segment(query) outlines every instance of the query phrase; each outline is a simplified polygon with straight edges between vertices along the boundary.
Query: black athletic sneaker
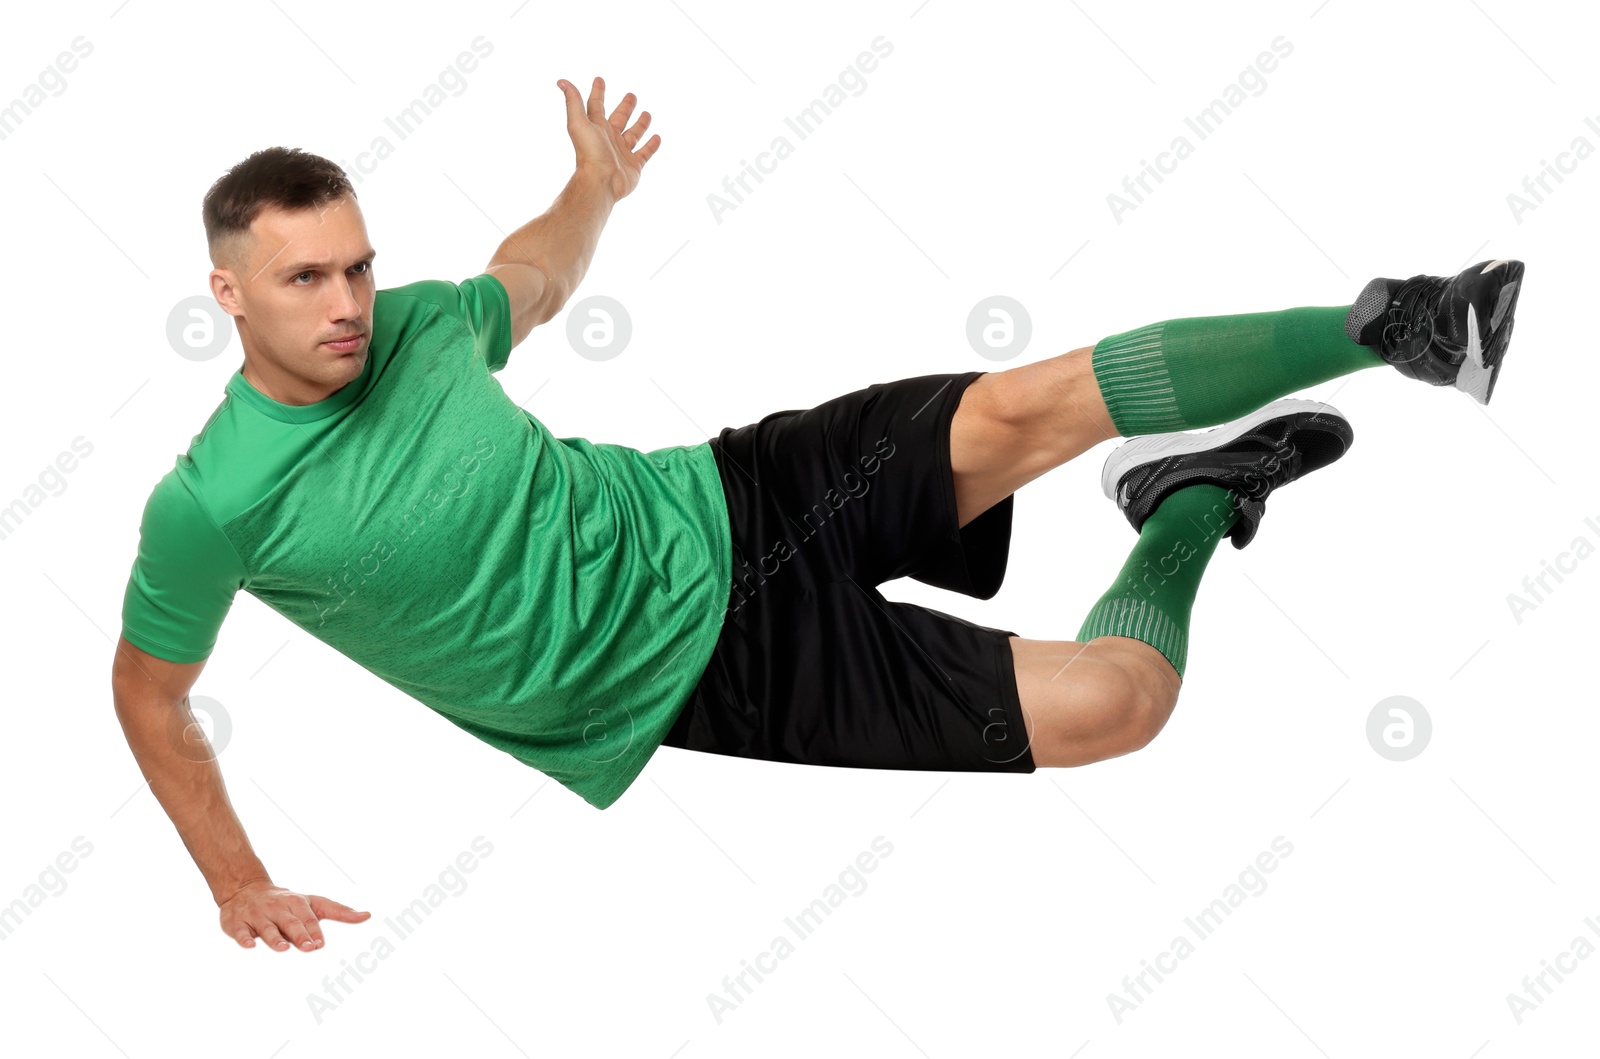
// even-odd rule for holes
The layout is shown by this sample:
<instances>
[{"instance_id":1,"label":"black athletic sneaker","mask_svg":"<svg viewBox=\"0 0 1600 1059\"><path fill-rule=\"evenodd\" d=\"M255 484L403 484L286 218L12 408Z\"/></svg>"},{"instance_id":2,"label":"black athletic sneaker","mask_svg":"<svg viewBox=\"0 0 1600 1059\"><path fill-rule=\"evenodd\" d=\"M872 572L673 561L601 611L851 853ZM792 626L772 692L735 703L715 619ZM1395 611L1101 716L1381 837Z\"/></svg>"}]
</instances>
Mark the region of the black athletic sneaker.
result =
<instances>
[{"instance_id":1,"label":"black athletic sneaker","mask_svg":"<svg viewBox=\"0 0 1600 1059\"><path fill-rule=\"evenodd\" d=\"M1333 462L1345 453L1353 441L1353 430L1345 417L1325 403L1302 399L1280 399L1229 423L1198 433L1166 433L1138 437L1113 450L1102 471L1102 488L1138 531L1163 498L1180 487L1207 482L1229 489L1240 516L1227 533L1238 550L1253 540L1271 491Z\"/></svg>"},{"instance_id":2,"label":"black athletic sneaker","mask_svg":"<svg viewBox=\"0 0 1600 1059\"><path fill-rule=\"evenodd\" d=\"M1488 404L1510 338L1524 264L1515 260L1494 260L1476 263L1453 278L1419 275L1403 280L1375 278L1366 285L1346 316L1345 331L1353 341L1371 347L1406 376L1437 386L1453 385L1483 404Z\"/></svg>"}]
</instances>

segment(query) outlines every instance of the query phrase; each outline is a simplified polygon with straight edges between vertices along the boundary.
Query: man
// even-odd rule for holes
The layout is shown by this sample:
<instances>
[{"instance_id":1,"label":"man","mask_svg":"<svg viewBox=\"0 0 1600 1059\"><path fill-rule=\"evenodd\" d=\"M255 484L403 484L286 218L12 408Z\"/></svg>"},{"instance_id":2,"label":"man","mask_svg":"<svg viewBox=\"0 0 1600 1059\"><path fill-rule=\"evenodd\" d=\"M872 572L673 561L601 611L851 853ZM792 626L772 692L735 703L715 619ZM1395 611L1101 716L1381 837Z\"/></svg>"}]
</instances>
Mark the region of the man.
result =
<instances>
[{"instance_id":1,"label":"man","mask_svg":"<svg viewBox=\"0 0 1600 1059\"><path fill-rule=\"evenodd\" d=\"M223 930L243 946L320 948L320 919L361 922L369 913L274 885L232 812L214 759L198 760L168 733L192 723L187 696L240 589L474 735L544 772L603 810L621 795L660 746L834 766L1016 772L1087 764L1146 746L1173 712L1186 661L1189 616L1201 573L1224 535L1242 548L1254 537L1270 492L1340 457L1353 433L1335 409L1282 395L1360 369L1391 363L1405 375L1488 401L1505 356L1523 265L1485 261L1453 278L1374 279L1352 305L1161 322L1010 371L931 375L876 384L809 409L781 411L698 444L643 451L552 435L491 379L532 328L555 317L583 277L606 219L660 145L629 93L608 119L599 77L587 98L561 80L577 171L550 210L503 241L481 276L377 290L366 226L344 173L322 157L278 148L255 153L215 182L204 202L213 295L237 323L245 355L216 410L146 503L113 672L116 710L139 765L213 891ZM1102 485L1140 534L1131 556L1071 640L1032 640L882 597L878 585L902 577L990 599L1005 577L1014 491L1113 435L1142 435L1109 458Z\"/></svg>"}]
</instances>

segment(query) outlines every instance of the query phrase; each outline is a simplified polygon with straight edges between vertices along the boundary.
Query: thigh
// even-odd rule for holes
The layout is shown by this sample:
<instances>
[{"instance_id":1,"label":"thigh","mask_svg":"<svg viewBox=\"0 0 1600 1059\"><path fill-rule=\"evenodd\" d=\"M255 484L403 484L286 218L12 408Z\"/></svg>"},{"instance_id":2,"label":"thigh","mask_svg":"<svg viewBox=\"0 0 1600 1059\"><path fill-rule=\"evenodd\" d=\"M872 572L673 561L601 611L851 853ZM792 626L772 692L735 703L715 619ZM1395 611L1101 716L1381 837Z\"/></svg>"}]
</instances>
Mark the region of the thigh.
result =
<instances>
[{"instance_id":1,"label":"thigh","mask_svg":"<svg viewBox=\"0 0 1600 1059\"><path fill-rule=\"evenodd\" d=\"M869 588L906 575L935 586L983 598L993 597L1004 580L1014 499L1009 496L964 527L959 527L950 457L950 426L964 389L984 372L975 372L929 375L875 384L805 409L775 412L748 426L725 429L712 441L740 554L736 556L735 583L773 575L796 555L805 555L821 584L848 578Z\"/></svg>"},{"instance_id":2,"label":"thigh","mask_svg":"<svg viewBox=\"0 0 1600 1059\"><path fill-rule=\"evenodd\" d=\"M1035 770L1008 644L1011 632L982 626L928 608L886 600L876 589L847 578L811 587L792 582L775 582L727 619L707 671L663 745L782 762L889 769L1024 772Z\"/></svg>"}]
</instances>

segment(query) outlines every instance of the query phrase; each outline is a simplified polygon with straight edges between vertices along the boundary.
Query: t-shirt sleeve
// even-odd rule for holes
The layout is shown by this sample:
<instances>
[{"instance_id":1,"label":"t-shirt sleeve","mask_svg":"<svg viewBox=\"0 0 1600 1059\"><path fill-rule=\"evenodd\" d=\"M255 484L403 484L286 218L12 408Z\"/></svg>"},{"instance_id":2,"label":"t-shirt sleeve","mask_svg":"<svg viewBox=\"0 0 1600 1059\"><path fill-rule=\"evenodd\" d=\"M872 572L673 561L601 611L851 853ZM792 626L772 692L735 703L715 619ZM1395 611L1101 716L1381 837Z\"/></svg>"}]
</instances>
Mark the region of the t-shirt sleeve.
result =
<instances>
[{"instance_id":1,"label":"t-shirt sleeve","mask_svg":"<svg viewBox=\"0 0 1600 1059\"><path fill-rule=\"evenodd\" d=\"M222 622L247 576L237 552L174 469L159 482L146 503L141 523L139 548L125 591L122 613L122 636L151 655L182 664L205 660L213 650Z\"/></svg>"},{"instance_id":2,"label":"t-shirt sleeve","mask_svg":"<svg viewBox=\"0 0 1600 1059\"><path fill-rule=\"evenodd\" d=\"M458 287L471 314L471 326L491 372L498 372L506 365L512 347L511 309L507 290L497 277L485 273L463 281Z\"/></svg>"},{"instance_id":3,"label":"t-shirt sleeve","mask_svg":"<svg viewBox=\"0 0 1600 1059\"><path fill-rule=\"evenodd\" d=\"M483 356L490 372L497 372L506 365L512 346L511 308L508 294L503 284L492 274L484 273L458 283L442 280L423 280L392 289L392 293L415 298L437 305L446 313L460 320L473 335L478 352Z\"/></svg>"}]
</instances>

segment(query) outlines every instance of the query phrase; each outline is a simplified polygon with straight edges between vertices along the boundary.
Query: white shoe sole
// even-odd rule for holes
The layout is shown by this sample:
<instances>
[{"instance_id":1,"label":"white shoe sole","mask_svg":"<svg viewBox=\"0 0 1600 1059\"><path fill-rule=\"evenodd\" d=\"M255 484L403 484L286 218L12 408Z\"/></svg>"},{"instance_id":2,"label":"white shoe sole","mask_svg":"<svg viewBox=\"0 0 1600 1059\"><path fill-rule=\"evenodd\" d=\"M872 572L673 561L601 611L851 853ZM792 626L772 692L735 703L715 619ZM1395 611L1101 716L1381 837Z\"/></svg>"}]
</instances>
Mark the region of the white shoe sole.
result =
<instances>
[{"instance_id":1,"label":"white shoe sole","mask_svg":"<svg viewBox=\"0 0 1600 1059\"><path fill-rule=\"evenodd\" d=\"M1140 466L1176 454L1207 451L1231 442L1263 423L1287 414L1300 413L1328 413L1343 418L1336 408L1326 403L1304 399L1281 399L1264 406L1236 420L1196 433L1176 432L1144 436L1131 440L1116 448L1108 457L1102 471L1102 489L1107 499L1116 500L1117 485L1128 472Z\"/></svg>"},{"instance_id":2,"label":"white shoe sole","mask_svg":"<svg viewBox=\"0 0 1600 1059\"><path fill-rule=\"evenodd\" d=\"M1474 307L1469 306L1468 319L1468 340L1466 353L1453 386L1481 404L1487 404L1493 383L1504 357L1504 348L1499 349L1500 356L1494 365L1485 365L1481 331L1478 325L1478 313ZM1499 333L1506 314L1514 300L1520 278L1502 287L1489 323L1491 343ZM1505 261L1496 261L1482 271L1486 272Z\"/></svg>"},{"instance_id":3,"label":"white shoe sole","mask_svg":"<svg viewBox=\"0 0 1600 1059\"><path fill-rule=\"evenodd\" d=\"M1477 310L1468 304L1468 327L1467 348L1454 383L1455 388L1466 393L1480 404L1486 404L1490 384L1493 378L1493 370L1484 364L1480 333L1477 324Z\"/></svg>"}]
</instances>

